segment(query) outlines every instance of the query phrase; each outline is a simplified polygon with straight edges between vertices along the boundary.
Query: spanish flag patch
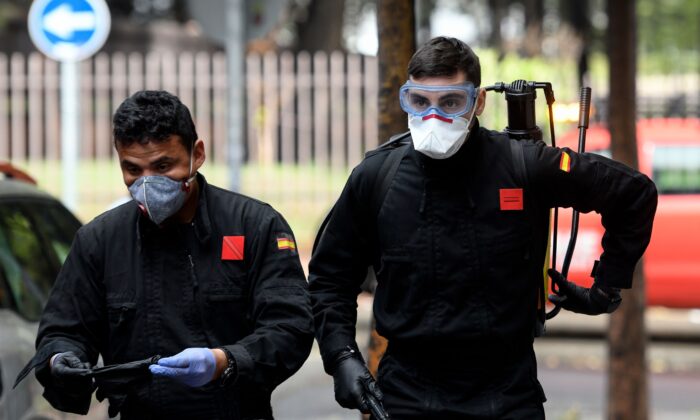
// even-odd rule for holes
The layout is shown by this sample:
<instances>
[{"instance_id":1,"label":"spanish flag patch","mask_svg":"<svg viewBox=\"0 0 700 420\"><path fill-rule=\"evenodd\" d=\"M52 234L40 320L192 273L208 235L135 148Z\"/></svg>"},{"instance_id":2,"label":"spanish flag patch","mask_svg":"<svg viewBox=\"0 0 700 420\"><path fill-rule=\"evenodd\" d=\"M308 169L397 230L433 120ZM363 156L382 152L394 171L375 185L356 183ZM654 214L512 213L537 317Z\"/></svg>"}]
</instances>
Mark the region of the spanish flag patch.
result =
<instances>
[{"instance_id":1,"label":"spanish flag patch","mask_svg":"<svg viewBox=\"0 0 700 420\"><path fill-rule=\"evenodd\" d=\"M284 233L277 233L276 238L277 246L278 250L285 250L296 251L296 244L292 236L288 234Z\"/></svg>"},{"instance_id":2,"label":"spanish flag patch","mask_svg":"<svg viewBox=\"0 0 700 420\"><path fill-rule=\"evenodd\" d=\"M560 162L560 170L561 170L565 172L570 172L571 166L571 159L568 153L566 152L562 152Z\"/></svg>"}]
</instances>

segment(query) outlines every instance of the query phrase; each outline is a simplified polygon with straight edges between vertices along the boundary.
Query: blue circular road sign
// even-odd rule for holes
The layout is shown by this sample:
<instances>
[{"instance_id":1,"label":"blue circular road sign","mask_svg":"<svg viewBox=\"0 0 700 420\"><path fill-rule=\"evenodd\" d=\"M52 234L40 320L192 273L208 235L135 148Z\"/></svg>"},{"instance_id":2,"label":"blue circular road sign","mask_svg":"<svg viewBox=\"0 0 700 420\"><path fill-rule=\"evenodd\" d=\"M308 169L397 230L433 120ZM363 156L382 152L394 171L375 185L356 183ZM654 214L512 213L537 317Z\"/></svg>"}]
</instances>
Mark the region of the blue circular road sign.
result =
<instances>
[{"instance_id":1,"label":"blue circular road sign","mask_svg":"<svg viewBox=\"0 0 700 420\"><path fill-rule=\"evenodd\" d=\"M104 0L35 0L30 9L28 20L29 34L37 48L46 55L58 61L77 61L89 57L100 49L104 43L109 33L111 20L109 10Z\"/></svg>"}]
</instances>

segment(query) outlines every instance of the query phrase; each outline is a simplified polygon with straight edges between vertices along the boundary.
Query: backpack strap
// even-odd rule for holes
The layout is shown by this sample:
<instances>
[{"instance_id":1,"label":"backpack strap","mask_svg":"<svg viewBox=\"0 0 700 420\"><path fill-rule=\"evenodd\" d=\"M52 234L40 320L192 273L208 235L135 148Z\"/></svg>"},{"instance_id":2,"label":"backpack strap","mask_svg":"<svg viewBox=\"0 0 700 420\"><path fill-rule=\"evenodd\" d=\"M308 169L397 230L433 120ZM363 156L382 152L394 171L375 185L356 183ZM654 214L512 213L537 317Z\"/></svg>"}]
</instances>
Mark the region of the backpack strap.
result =
<instances>
[{"instance_id":1,"label":"backpack strap","mask_svg":"<svg viewBox=\"0 0 700 420\"><path fill-rule=\"evenodd\" d=\"M546 307L545 309L547 286L547 277L546 270L549 265L550 244L549 239L550 235L548 234L547 248L543 270L543 281L537 283L537 293L538 297L537 308L537 320L534 329L535 338L541 336L545 333ZM523 146L520 140L509 139L512 157L513 167L515 171L516 180L523 188L525 194L529 194L529 181L526 168L524 156ZM533 241L537 234L535 230L536 218L532 211L535 204L528 205L528 197L526 197L526 205L524 206L526 215L532 228Z\"/></svg>"},{"instance_id":2,"label":"backpack strap","mask_svg":"<svg viewBox=\"0 0 700 420\"><path fill-rule=\"evenodd\" d=\"M410 148L407 144L398 144L389 154L382 164L373 184L371 203L374 216L377 217L384 201L386 195L402 160Z\"/></svg>"},{"instance_id":3,"label":"backpack strap","mask_svg":"<svg viewBox=\"0 0 700 420\"><path fill-rule=\"evenodd\" d=\"M513 166L514 166L516 178L520 185L522 185L524 190L527 190L529 186L524 157L523 149L522 145L519 140L509 139L512 156Z\"/></svg>"},{"instance_id":4,"label":"backpack strap","mask_svg":"<svg viewBox=\"0 0 700 420\"><path fill-rule=\"evenodd\" d=\"M373 155L380 151L384 150L388 148L394 148L400 145L407 143L407 140L410 136L410 130L408 131L391 136L390 139L376 148L367 152L364 157L368 157Z\"/></svg>"},{"instance_id":5,"label":"backpack strap","mask_svg":"<svg viewBox=\"0 0 700 420\"><path fill-rule=\"evenodd\" d=\"M378 214L390 186L402 160L410 148L406 139L410 137L410 131L409 131L392 136L389 140L378 147L366 153L365 158L373 155L380 151L392 148L376 174L372 186L371 206L375 219ZM326 228L333 213L334 205L324 219L320 226L312 248L312 253L314 252Z\"/></svg>"}]
</instances>

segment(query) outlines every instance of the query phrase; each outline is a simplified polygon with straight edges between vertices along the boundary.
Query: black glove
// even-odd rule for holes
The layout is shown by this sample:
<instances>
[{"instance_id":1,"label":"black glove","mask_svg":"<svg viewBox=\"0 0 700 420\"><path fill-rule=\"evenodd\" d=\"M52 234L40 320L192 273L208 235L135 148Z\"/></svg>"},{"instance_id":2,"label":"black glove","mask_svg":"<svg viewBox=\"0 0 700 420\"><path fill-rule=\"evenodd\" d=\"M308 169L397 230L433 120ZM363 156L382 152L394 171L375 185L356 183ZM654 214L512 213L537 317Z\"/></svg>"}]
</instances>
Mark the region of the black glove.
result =
<instances>
[{"instance_id":1,"label":"black glove","mask_svg":"<svg viewBox=\"0 0 700 420\"><path fill-rule=\"evenodd\" d=\"M370 412L370 408L367 399L367 395L370 395L380 402L383 398L383 395L379 389L375 381L362 360L357 357L355 350L349 349L341 352L337 358L335 368L333 372L335 397L336 401L343 407L351 409L357 409L366 414Z\"/></svg>"},{"instance_id":2,"label":"black glove","mask_svg":"<svg viewBox=\"0 0 700 420\"><path fill-rule=\"evenodd\" d=\"M617 309L622 301L619 289L600 285L594 282L590 289L576 285L565 278L560 273L553 269L549 269L548 273L552 280L558 286L558 294L549 294L549 300L556 305L573 312L591 315L596 315L604 313L611 313Z\"/></svg>"},{"instance_id":3,"label":"black glove","mask_svg":"<svg viewBox=\"0 0 700 420\"><path fill-rule=\"evenodd\" d=\"M86 394L91 394L95 388L92 378L84 376L89 372L90 366L89 362L83 362L74 352L68 352L58 353L51 362L51 373L57 385L61 386L66 394L76 397L80 397Z\"/></svg>"}]
</instances>

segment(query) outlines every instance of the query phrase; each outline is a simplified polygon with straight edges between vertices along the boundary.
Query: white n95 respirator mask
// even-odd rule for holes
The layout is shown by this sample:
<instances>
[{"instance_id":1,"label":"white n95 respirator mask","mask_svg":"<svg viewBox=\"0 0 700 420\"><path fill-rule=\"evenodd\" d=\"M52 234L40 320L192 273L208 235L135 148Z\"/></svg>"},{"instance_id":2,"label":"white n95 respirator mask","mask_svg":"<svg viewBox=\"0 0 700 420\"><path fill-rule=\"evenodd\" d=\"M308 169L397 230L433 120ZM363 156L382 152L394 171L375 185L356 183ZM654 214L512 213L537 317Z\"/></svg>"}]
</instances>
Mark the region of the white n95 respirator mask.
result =
<instances>
[{"instance_id":1,"label":"white n95 respirator mask","mask_svg":"<svg viewBox=\"0 0 700 420\"><path fill-rule=\"evenodd\" d=\"M434 159L445 159L454 155L462 146L469 132L469 123L471 121L461 117L456 117L448 121L444 121L437 118L430 118L414 116L409 116L408 124L415 150L424 154Z\"/></svg>"},{"instance_id":2,"label":"white n95 respirator mask","mask_svg":"<svg viewBox=\"0 0 700 420\"><path fill-rule=\"evenodd\" d=\"M423 85L408 81L402 87L400 91L400 101L402 109L408 113L408 124L415 150L420 152L434 159L445 159L451 157L461 148L469 134L469 127L475 113L478 88L474 87L470 82L454 85L441 86ZM468 118L462 117L468 113Z\"/></svg>"}]
</instances>

